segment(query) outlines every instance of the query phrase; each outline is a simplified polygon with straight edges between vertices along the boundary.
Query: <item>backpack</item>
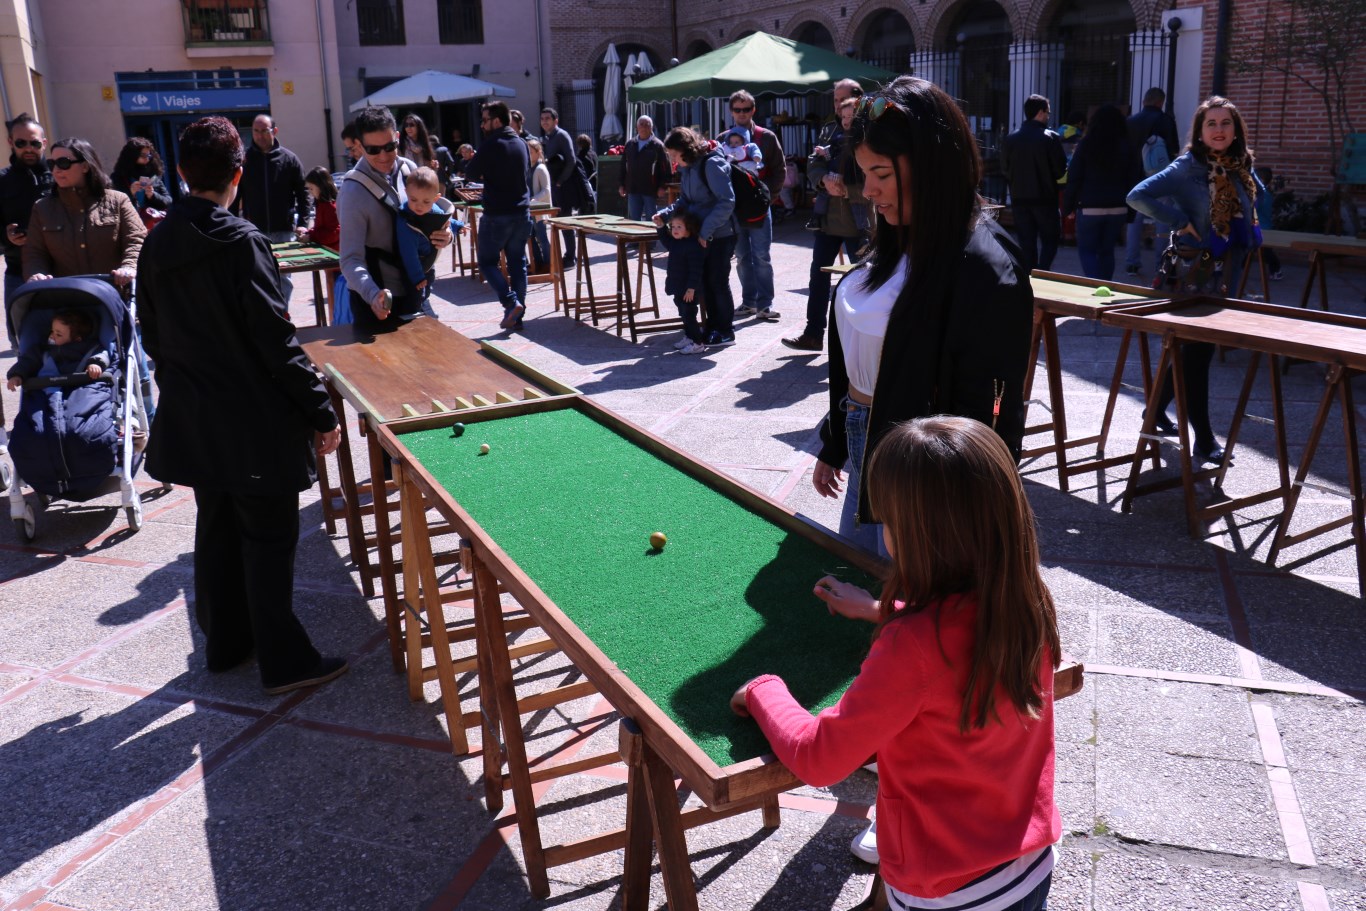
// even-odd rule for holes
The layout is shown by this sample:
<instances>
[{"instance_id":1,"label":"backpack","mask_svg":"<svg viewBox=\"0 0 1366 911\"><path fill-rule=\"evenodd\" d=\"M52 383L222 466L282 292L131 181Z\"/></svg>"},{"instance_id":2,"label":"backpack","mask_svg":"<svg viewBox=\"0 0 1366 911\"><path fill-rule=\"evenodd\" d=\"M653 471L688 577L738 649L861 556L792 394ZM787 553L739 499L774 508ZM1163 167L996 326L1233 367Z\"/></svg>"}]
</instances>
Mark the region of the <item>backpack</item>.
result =
<instances>
[{"instance_id":1,"label":"backpack","mask_svg":"<svg viewBox=\"0 0 1366 911\"><path fill-rule=\"evenodd\" d=\"M767 216L771 201L770 191L756 174L743 168L731 166L730 177L735 196L734 216L742 226L752 226L762 223Z\"/></svg>"},{"instance_id":2,"label":"backpack","mask_svg":"<svg viewBox=\"0 0 1366 911\"><path fill-rule=\"evenodd\" d=\"M1164 139L1155 133L1146 138L1142 151L1142 162L1145 176L1150 176L1163 170L1171 163L1172 159Z\"/></svg>"},{"instance_id":3,"label":"backpack","mask_svg":"<svg viewBox=\"0 0 1366 911\"><path fill-rule=\"evenodd\" d=\"M381 277L380 262L396 269L401 277L402 287L390 289L395 295L408 299L421 296L409 278L399 254L398 231L407 229L399 212L396 199L390 195L388 186L377 182L368 175L353 168L344 176L344 180L358 183L379 201L392 218L392 251L366 246L366 266L376 284L380 284ZM398 171L397 178L401 183L413 169L406 159L399 158L396 164ZM352 312L363 305L368 311L368 303L357 294L356 301L352 301Z\"/></svg>"}]
</instances>

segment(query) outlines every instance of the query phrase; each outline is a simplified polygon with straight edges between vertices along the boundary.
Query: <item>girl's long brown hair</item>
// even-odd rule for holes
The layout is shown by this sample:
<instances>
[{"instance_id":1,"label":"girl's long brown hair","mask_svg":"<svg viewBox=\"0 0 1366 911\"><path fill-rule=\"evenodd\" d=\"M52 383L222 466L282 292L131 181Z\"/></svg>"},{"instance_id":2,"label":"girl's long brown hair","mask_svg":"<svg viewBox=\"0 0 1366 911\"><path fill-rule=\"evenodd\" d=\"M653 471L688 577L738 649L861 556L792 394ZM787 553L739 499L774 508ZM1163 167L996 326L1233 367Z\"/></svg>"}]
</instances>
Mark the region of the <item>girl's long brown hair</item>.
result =
<instances>
[{"instance_id":1,"label":"girl's long brown hair","mask_svg":"<svg viewBox=\"0 0 1366 911\"><path fill-rule=\"evenodd\" d=\"M961 731L984 727L996 714L995 700L998 686L1017 711L1036 718L1046 701L1038 679L1045 648L1055 669L1061 652L1054 603L1041 575L1033 515L1009 450L992 429L973 419L941 415L917 419L897 425L880 440L869 463L867 478L872 510L886 524L894 551L881 599L882 625L892 619L895 600L905 601L904 611L921 611L953 595L971 595L977 600L976 632L959 721Z\"/></svg>"}]
</instances>

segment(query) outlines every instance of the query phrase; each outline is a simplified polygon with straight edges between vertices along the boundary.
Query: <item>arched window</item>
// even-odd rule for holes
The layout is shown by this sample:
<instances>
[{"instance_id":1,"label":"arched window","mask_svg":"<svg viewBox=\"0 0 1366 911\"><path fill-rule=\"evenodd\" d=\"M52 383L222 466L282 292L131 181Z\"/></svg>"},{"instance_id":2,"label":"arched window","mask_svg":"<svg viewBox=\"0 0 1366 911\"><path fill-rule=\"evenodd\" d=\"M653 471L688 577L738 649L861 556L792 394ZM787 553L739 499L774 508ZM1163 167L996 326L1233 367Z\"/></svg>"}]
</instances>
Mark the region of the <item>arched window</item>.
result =
<instances>
[{"instance_id":1,"label":"arched window","mask_svg":"<svg viewBox=\"0 0 1366 911\"><path fill-rule=\"evenodd\" d=\"M894 10L884 10L875 14L863 27L863 37L859 49L859 58L865 62L899 74L908 71L910 55L914 47L914 37L910 24L902 14Z\"/></svg>"},{"instance_id":2,"label":"arched window","mask_svg":"<svg viewBox=\"0 0 1366 911\"><path fill-rule=\"evenodd\" d=\"M814 46L829 51L835 51L835 43L832 35L821 23L812 21L805 24L798 30L794 37L797 42Z\"/></svg>"}]
</instances>

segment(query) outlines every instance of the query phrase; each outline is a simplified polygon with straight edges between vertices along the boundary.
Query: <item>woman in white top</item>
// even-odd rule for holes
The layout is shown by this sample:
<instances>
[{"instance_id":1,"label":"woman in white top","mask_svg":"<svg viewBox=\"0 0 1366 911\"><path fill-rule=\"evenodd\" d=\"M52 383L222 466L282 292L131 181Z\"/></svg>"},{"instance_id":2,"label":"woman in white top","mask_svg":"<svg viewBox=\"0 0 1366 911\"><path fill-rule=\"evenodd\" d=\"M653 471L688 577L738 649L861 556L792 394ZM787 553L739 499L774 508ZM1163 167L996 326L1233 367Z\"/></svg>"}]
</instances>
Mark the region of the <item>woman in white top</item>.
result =
<instances>
[{"instance_id":1,"label":"woman in white top","mask_svg":"<svg viewBox=\"0 0 1366 911\"><path fill-rule=\"evenodd\" d=\"M531 206L550 206L552 201L551 192L551 177L544 159L544 150L540 140L530 137L527 141L530 158L531 169L528 179ZM549 266L549 242L547 225L543 219L533 219L534 255L534 272L545 272Z\"/></svg>"},{"instance_id":2,"label":"woman in white top","mask_svg":"<svg viewBox=\"0 0 1366 911\"><path fill-rule=\"evenodd\" d=\"M822 445L812 479L817 492L828 497L846 496L839 531L871 551L882 551L881 533L860 484L862 468L879 438L897 422L939 413L970 417L992 426L1018 459L1023 431L1023 380L1027 364L1033 305L1032 291L1014 239L983 213L977 192L982 168L976 142L960 109L947 94L927 81L904 75L859 103L847 140L865 177L864 193L877 215L872 255L840 283L832 305L829 354L831 409L821 428Z\"/></svg>"}]
</instances>

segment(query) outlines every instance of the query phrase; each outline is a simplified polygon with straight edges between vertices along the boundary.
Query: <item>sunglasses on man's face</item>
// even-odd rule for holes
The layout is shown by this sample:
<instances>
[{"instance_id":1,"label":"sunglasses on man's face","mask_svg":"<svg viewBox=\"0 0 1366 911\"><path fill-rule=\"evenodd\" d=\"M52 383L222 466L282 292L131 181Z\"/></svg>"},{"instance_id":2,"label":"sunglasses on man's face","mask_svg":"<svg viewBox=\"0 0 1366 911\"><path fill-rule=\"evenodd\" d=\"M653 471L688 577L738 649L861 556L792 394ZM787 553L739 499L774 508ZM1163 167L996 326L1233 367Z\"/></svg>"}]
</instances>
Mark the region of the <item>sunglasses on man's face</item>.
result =
<instances>
[{"instance_id":1,"label":"sunglasses on man's face","mask_svg":"<svg viewBox=\"0 0 1366 911\"><path fill-rule=\"evenodd\" d=\"M384 153L394 152L398 147L397 141L391 141L382 145L363 145L365 152L371 155L378 155Z\"/></svg>"},{"instance_id":2,"label":"sunglasses on man's face","mask_svg":"<svg viewBox=\"0 0 1366 911\"><path fill-rule=\"evenodd\" d=\"M34 140L20 139L11 140L13 145L16 149L25 149L27 148L40 149L45 145L45 140L40 139Z\"/></svg>"},{"instance_id":3,"label":"sunglasses on man's face","mask_svg":"<svg viewBox=\"0 0 1366 911\"><path fill-rule=\"evenodd\" d=\"M77 164L84 163L83 159L68 157L51 158L50 163L53 168L64 171L69 169Z\"/></svg>"},{"instance_id":4,"label":"sunglasses on man's face","mask_svg":"<svg viewBox=\"0 0 1366 911\"><path fill-rule=\"evenodd\" d=\"M748 113L754 111L754 106L749 106L747 107L732 107L731 110L734 113Z\"/></svg>"}]
</instances>

